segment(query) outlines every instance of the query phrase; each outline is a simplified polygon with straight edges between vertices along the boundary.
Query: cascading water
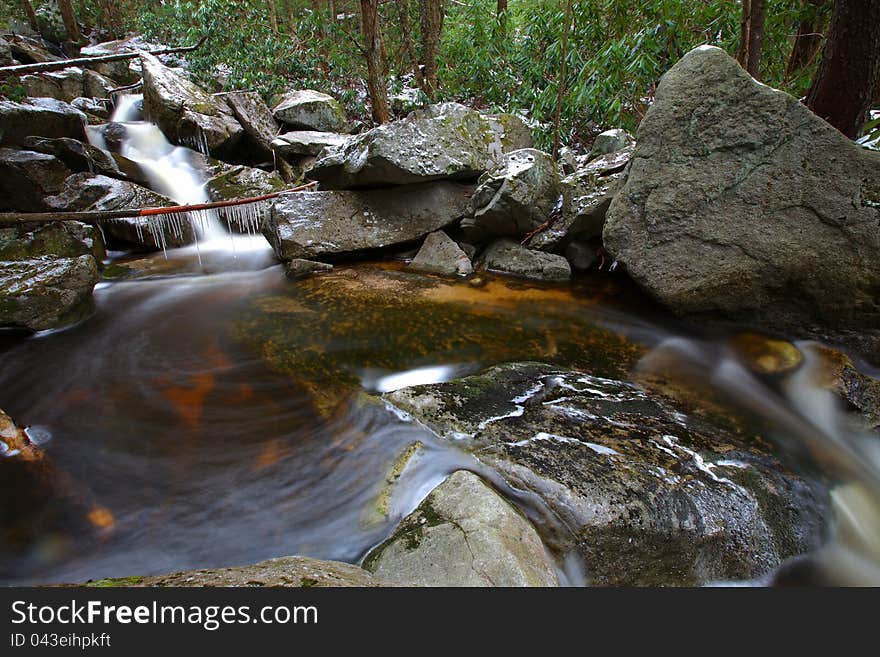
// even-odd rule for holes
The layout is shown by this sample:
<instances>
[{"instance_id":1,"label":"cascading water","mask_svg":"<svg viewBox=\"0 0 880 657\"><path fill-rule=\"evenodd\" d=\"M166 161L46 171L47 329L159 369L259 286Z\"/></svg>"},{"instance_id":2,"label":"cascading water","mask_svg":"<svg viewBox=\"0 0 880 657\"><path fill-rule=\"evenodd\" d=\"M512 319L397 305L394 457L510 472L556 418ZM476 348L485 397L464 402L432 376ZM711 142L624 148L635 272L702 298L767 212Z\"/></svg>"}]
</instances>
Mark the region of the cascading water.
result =
<instances>
[{"instance_id":1,"label":"cascading water","mask_svg":"<svg viewBox=\"0 0 880 657\"><path fill-rule=\"evenodd\" d=\"M171 145L156 125L144 120L143 97L140 93L116 96L116 106L110 120L125 127L125 133L121 143L120 154L137 164L148 179L151 188L181 205L197 205L211 202L206 187L205 156L185 147ZM262 207L244 206L225 208L221 213L215 210L204 210L175 215L150 226L152 232L179 231L180 222L187 221L192 224L196 237L195 244L176 251L171 257L190 258L194 253L201 265L203 255L210 254L212 261L225 260L228 255L237 260L241 255L250 266L261 267L271 263L271 247L258 233L262 218ZM99 127L89 126L88 131L89 140L96 146L106 149L107 145ZM236 234L231 230L233 226L246 234Z\"/></svg>"}]
</instances>

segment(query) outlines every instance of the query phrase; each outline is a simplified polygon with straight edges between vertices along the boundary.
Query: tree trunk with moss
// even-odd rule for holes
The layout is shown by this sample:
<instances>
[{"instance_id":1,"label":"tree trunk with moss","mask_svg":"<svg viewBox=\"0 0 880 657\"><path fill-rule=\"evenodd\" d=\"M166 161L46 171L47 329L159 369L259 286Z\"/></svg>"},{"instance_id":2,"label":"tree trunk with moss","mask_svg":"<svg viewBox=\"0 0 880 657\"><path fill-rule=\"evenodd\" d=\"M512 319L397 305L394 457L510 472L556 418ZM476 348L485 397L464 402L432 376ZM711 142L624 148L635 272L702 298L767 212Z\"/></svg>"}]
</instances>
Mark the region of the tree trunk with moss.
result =
<instances>
[{"instance_id":1,"label":"tree trunk with moss","mask_svg":"<svg viewBox=\"0 0 880 657\"><path fill-rule=\"evenodd\" d=\"M871 105L880 95L880 0L835 0L831 22L820 64L806 98L806 104L813 111L850 138L856 138L865 121Z\"/></svg>"},{"instance_id":2,"label":"tree trunk with moss","mask_svg":"<svg viewBox=\"0 0 880 657\"><path fill-rule=\"evenodd\" d=\"M361 16L361 24L365 45L364 53L367 65L367 86L371 101L373 119L378 123L384 123L390 120L388 105L385 75L386 66L378 13L378 0L360 0Z\"/></svg>"}]
</instances>

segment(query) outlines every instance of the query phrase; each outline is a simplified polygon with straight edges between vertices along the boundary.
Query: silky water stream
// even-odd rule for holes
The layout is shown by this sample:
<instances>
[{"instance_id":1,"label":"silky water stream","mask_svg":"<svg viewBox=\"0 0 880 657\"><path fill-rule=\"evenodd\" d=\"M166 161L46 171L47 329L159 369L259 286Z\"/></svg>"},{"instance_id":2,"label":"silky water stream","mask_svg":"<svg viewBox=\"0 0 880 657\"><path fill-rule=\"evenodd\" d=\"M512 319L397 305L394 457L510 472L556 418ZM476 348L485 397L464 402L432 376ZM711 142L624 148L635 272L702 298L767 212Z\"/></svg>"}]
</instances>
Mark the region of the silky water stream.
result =
<instances>
[{"instance_id":1,"label":"silky water stream","mask_svg":"<svg viewBox=\"0 0 880 657\"><path fill-rule=\"evenodd\" d=\"M876 583L880 549L880 437L850 428L832 395L816 385L808 343L796 344L804 356L802 366L772 380L755 374L730 350L728 336L700 337L684 330L617 279L601 272L562 286L528 284L482 274L472 281L452 281L409 273L396 261L337 266L331 273L299 281L287 280L262 236L228 235L214 217L200 225L200 244L147 258L114 253L112 266L139 272L137 277L98 284L95 315L71 329L28 336L0 332L0 404L47 453L39 468L0 457L3 506L0 540L0 583L11 584L65 582L251 563L275 556L302 555L356 562L448 474L459 467L481 470L548 533L555 521L533 496L510 488L465 452L434 439L429 432L364 395L466 375L496 363L531 360L563 364L615 379L671 367L689 384L760 420L795 463L806 453L824 466L835 483L837 536L816 558L847 582ZM156 188L180 203L198 203L207 198L191 151L169 146L154 127L137 120L135 99L122 102L116 118L129 127L124 153L145 168ZM563 583L585 582L576 559L557 554ZM422 446L401 472L394 465L415 441Z\"/></svg>"}]
</instances>

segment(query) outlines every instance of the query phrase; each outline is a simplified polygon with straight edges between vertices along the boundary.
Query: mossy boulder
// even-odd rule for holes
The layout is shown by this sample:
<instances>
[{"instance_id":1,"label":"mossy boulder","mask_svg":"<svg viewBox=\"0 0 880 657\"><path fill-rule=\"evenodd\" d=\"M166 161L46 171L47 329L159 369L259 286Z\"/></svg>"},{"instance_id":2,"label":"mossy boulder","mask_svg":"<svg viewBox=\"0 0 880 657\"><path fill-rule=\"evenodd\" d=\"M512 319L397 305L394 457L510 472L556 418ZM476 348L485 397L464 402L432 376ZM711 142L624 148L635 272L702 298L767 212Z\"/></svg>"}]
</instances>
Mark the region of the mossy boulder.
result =
<instances>
[{"instance_id":1,"label":"mossy boulder","mask_svg":"<svg viewBox=\"0 0 880 657\"><path fill-rule=\"evenodd\" d=\"M314 90L295 90L286 93L279 99L272 111L275 119L291 129L338 133L346 131L347 122L343 108L338 101L331 96Z\"/></svg>"}]
</instances>

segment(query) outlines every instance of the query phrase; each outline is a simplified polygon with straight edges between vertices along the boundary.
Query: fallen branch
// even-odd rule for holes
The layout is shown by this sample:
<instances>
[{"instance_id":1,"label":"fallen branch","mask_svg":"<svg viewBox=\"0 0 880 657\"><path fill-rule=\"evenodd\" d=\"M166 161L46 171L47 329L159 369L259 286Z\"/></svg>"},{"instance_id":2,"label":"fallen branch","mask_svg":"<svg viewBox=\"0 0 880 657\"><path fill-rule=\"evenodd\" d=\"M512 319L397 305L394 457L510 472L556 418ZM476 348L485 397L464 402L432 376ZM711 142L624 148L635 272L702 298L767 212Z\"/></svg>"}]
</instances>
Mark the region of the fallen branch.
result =
<instances>
[{"instance_id":1,"label":"fallen branch","mask_svg":"<svg viewBox=\"0 0 880 657\"><path fill-rule=\"evenodd\" d=\"M207 38L203 36L196 44L189 46L159 49L151 51L138 51L99 56L87 57L31 64L24 64L0 67L0 78L11 76L17 76L35 73L40 73L56 71L76 66L87 66L98 63L105 63L137 58L143 52L153 55L159 55L194 51L204 43Z\"/></svg>"},{"instance_id":2,"label":"fallen branch","mask_svg":"<svg viewBox=\"0 0 880 657\"><path fill-rule=\"evenodd\" d=\"M98 211L36 212L22 212L0 213L0 227L34 223L49 223L59 221L78 221L84 223L94 224L109 220L155 216L160 215L182 213L243 205L269 200L288 193L306 190L317 185L317 182L311 182L294 188L260 196L214 202L201 204L124 210Z\"/></svg>"},{"instance_id":3,"label":"fallen branch","mask_svg":"<svg viewBox=\"0 0 880 657\"><path fill-rule=\"evenodd\" d=\"M107 92L108 97L117 94L127 91L133 90L143 85L143 81L141 79L133 84L122 86L112 89Z\"/></svg>"}]
</instances>

